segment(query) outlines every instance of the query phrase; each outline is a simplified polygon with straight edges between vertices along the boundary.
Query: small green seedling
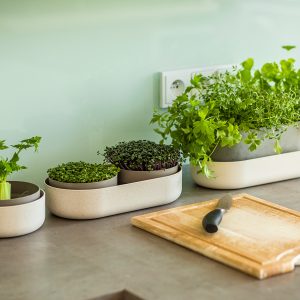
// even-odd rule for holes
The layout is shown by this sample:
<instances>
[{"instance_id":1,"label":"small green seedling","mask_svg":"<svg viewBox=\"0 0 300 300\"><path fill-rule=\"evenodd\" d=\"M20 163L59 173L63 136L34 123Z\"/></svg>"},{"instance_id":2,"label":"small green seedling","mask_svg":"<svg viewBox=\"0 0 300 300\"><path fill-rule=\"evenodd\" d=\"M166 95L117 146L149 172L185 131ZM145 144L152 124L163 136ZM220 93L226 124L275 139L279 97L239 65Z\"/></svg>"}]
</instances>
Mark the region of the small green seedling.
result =
<instances>
[{"instance_id":1,"label":"small green seedling","mask_svg":"<svg viewBox=\"0 0 300 300\"><path fill-rule=\"evenodd\" d=\"M64 163L53 168L48 169L47 173L48 173L49 178L60 182L73 183L86 183L97 182L110 179L116 176L120 169L114 165L108 164L94 164L80 161L78 162L72 162Z\"/></svg>"},{"instance_id":2,"label":"small green seedling","mask_svg":"<svg viewBox=\"0 0 300 300\"><path fill-rule=\"evenodd\" d=\"M158 170L170 168L176 166L180 161L180 152L175 148L172 145L158 144L154 142L145 140L136 140L138 141L121 142L114 146L110 147L106 147L104 151L104 156L106 161L115 165L122 169L140 171L145 171ZM98 150L98 156L100 153Z\"/></svg>"}]
</instances>

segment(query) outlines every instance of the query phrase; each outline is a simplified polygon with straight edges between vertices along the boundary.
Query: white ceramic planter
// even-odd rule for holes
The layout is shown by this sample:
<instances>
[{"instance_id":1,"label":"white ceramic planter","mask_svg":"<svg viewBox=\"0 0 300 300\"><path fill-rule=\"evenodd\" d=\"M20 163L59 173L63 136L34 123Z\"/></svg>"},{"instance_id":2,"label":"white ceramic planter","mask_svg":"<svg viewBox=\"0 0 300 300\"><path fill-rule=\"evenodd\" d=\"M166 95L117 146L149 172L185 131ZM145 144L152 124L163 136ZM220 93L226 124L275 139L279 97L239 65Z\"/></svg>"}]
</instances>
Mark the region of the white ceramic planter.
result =
<instances>
[{"instance_id":1,"label":"white ceramic planter","mask_svg":"<svg viewBox=\"0 0 300 300\"><path fill-rule=\"evenodd\" d=\"M56 188L49 185L46 180L46 190L47 206L52 213L58 216L71 219L93 219L146 208L170 203L174 201L180 196L182 189L182 169L175 174L164 177L116 186L98 189L86 190L73 190Z\"/></svg>"},{"instance_id":2,"label":"white ceramic planter","mask_svg":"<svg viewBox=\"0 0 300 300\"><path fill-rule=\"evenodd\" d=\"M209 179L202 175L196 172L200 169L191 165L191 172L193 180L199 185L209 188L218 189L237 189L274 182L300 177L300 151L293 152L282 154L241 161L229 162L214 162L210 164L210 168L214 171L214 178Z\"/></svg>"},{"instance_id":3,"label":"white ceramic planter","mask_svg":"<svg viewBox=\"0 0 300 300\"><path fill-rule=\"evenodd\" d=\"M0 206L0 238L13 237L27 234L32 232L38 229L43 225L45 218L45 196L44 191L41 190L41 196L36 200L27 203L15 205L7 206Z\"/></svg>"}]
</instances>

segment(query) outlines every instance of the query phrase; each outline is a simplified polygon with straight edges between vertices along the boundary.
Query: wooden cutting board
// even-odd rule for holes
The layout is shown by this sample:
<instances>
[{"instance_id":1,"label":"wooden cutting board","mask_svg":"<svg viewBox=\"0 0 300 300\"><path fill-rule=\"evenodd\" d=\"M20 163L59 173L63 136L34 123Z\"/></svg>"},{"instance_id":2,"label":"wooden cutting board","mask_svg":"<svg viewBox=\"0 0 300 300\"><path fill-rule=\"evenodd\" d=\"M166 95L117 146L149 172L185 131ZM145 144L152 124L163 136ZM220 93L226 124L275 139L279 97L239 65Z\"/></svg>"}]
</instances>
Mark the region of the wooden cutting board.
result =
<instances>
[{"instance_id":1,"label":"wooden cutting board","mask_svg":"<svg viewBox=\"0 0 300 300\"><path fill-rule=\"evenodd\" d=\"M232 207L224 216L218 232L210 235L204 231L201 224L203 216L216 207L218 199L193 204L156 212L140 216L133 217L131 221L133 225L185 247L256 277L262 279L275 275L292 271L296 265L300 263L300 213L247 194L241 194L233 197Z\"/></svg>"}]
</instances>

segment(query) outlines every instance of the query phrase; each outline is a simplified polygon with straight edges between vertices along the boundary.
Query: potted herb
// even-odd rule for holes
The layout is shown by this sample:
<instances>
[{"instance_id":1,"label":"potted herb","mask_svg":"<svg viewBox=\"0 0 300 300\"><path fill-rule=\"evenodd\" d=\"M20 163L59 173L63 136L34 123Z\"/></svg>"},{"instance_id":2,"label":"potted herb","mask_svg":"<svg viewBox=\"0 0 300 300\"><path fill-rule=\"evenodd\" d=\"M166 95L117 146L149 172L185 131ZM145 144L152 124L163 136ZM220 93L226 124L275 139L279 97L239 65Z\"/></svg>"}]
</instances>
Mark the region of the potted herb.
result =
<instances>
[{"instance_id":1,"label":"potted herb","mask_svg":"<svg viewBox=\"0 0 300 300\"><path fill-rule=\"evenodd\" d=\"M30 183L15 181L11 182L7 181L8 177L13 173L21 170L26 169L26 167L18 163L20 159L19 155L22 151L33 147L36 152L41 141L41 137L36 136L31 138L20 141L20 143L10 146L15 150L11 157L12 158L0 158L0 205L7 205L9 202L2 200L10 200L9 206L15 198L19 198L13 203L35 200L40 196L39 188L35 185ZM10 148L5 144L5 140L0 140L0 150L5 150Z\"/></svg>"},{"instance_id":2,"label":"potted herb","mask_svg":"<svg viewBox=\"0 0 300 300\"><path fill-rule=\"evenodd\" d=\"M113 186L117 185L117 175L119 171L119 168L113 165L109 164L104 164L88 163L80 161L81 162L72 162L64 163L53 168L48 169L47 173L49 177L48 181L51 186L64 189L72 189L76 190L87 189L96 189L100 188Z\"/></svg>"},{"instance_id":3,"label":"potted herb","mask_svg":"<svg viewBox=\"0 0 300 300\"><path fill-rule=\"evenodd\" d=\"M72 162L55 167L48 170L49 177L46 182L47 206L52 213L57 216L70 219L95 219L126 212L170 203L176 200L180 196L182 189L182 170L178 171L179 151L172 146L160 145L147 141L133 141L128 143L122 142L113 147L107 147L105 150L105 164L90 164L82 162ZM141 181L136 183L116 185L118 176L118 182L123 183ZM144 180L158 177L159 176L164 176L158 180ZM134 174L127 175L127 172L133 172ZM106 186L111 186L107 188L100 188ZM136 176L140 173L140 177Z\"/></svg>"},{"instance_id":4,"label":"potted herb","mask_svg":"<svg viewBox=\"0 0 300 300\"><path fill-rule=\"evenodd\" d=\"M156 130L164 140L171 136L173 145L182 152L184 158L189 158L194 171L210 178L219 175L212 172L213 161L231 161L248 160L265 156L300 150L299 136L300 106L300 70L295 67L295 60L291 58L282 60L278 63L274 62L264 64L260 69L253 70L254 60L250 58L241 63L240 69L235 67L230 71L223 73L217 73L207 76L200 74L194 76L191 81L191 85L173 103L166 112L155 112L151 122L160 125ZM294 46L283 46L289 51ZM285 140L283 145L281 139Z\"/></svg>"},{"instance_id":5,"label":"potted herb","mask_svg":"<svg viewBox=\"0 0 300 300\"><path fill-rule=\"evenodd\" d=\"M7 181L8 177L13 173L27 168L24 166L19 164L20 157L19 156L22 151L31 148L37 151L41 138L41 137L36 136L31 138L23 140L19 143L10 147L6 145L4 140L0 140L0 150L15 150L10 158L1 158L0 161L0 238L17 236L27 234L36 230L41 227L45 219L45 196L43 191L39 189L39 187L29 182L13 181Z\"/></svg>"},{"instance_id":6,"label":"potted herb","mask_svg":"<svg viewBox=\"0 0 300 300\"><path fill-rule=\"evenodd\" d=\"M120 167L119 182L124 184L166 176L176 173L178 170L180 158L180 152L171 145L158 144L154 142L145 140L136 140L138 141L121 142L114 146L106 147L104 151L104 156L106 161Z\"/></svg>"}]
</instances>

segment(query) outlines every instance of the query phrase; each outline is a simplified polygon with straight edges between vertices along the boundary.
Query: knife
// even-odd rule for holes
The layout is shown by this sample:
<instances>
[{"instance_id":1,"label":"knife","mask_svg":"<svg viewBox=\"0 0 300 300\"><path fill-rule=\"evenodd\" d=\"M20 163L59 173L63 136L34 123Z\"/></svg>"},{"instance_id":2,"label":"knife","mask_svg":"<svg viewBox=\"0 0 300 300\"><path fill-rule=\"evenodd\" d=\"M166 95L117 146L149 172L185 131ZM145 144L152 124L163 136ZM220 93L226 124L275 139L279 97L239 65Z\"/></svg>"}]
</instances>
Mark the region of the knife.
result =
<instances>
[{"instance_id":1,"label":"knife","mask_svg":"<svg viewBox=\"0 0 300 300\"><path fill-rule=\"evenodd\" d=\"M232 197L230 194L226 194L226 195L219 199L219 200L215 209L204 216L202 223L203 228L209 233L214 233L218 231L218 225L221 223L224 213L229 210L232 204Z\"/></svg>"}]
</instances>

